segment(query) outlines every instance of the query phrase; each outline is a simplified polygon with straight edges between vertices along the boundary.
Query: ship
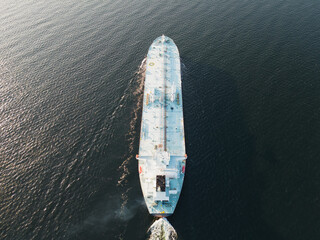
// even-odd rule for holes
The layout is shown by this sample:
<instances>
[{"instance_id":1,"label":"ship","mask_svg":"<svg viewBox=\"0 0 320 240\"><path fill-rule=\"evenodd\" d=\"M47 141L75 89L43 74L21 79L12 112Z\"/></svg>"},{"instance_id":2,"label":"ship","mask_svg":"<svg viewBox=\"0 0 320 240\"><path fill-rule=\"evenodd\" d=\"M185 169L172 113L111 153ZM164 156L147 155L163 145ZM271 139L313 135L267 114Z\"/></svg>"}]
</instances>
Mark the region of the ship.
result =
<instances>
[{"instance_id":1,"label":"ship","mask_svg":"<svg viewBox=\"0 0 320 240\"><path fill-rule=\"evenodd\" d=\"M138 169L141 187L145 202L148 210L151 215L158 217L166 217L173 214L180 196L183 184L185 174L187 154L186 155L183 111L180 58L178 48L172 39L163 35L154 40L148 51L146 62L146 67L141 126L139 148L139 153L136 157L138 161Z\"/></svg>"}]
</instances>

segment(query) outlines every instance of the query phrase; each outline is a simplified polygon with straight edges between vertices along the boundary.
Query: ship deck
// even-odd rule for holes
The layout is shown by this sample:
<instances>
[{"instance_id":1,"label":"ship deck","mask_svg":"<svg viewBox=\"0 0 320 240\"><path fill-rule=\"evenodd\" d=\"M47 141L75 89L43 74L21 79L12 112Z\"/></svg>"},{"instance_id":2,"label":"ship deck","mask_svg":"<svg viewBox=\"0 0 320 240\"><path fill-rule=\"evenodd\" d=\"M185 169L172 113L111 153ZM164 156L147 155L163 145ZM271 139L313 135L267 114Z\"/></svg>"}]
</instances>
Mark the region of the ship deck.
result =
<instances>
[{"instance_id":1,"label":"ship deck","mask_svg":"<svg viewBox=\"0 0 320 240\"><path fill-rule=\"evenodd\" d=\"M148 52L143 104L143 108L139 152L139 164L140 180L142 189L149 212L157 216L162 215L166 216L173 213L180 195L183 182L185 162L186 157L185 152L185 145L181 83L180 62L179 53L177 48L173 41L167 37L163 36L156 39L150 47ZM166 186L165 191L157 190L156 177L164 174L166 181Z\"/></svg>"}]
</instances>

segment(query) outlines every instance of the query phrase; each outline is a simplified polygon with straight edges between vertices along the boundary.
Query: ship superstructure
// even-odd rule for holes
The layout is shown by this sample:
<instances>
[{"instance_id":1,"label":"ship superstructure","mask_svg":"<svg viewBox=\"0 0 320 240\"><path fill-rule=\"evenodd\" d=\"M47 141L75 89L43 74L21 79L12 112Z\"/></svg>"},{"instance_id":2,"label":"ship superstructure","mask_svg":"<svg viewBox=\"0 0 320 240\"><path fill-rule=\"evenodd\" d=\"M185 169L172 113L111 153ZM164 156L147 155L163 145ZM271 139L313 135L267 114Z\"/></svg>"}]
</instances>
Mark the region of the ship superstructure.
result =
<instances>
[{"instance_id":1,"label":"ship superstructure","mask_svg":"<svg viewBox=\"0 0 320 240\"><path fill-rule=\"evenodd\" d=\"M145 79L142 118L141 127L139 153L137 157L139 163L138 166L141 186L145 201L150 214L162 217L171 215L174 211L180 195L184 179L186 159L187 157L185 149L184 126L182 99L180 61L178 49L172 39L163 35L154 40L149 49L146 62L146 75Z\"/></svg>"}]
</instances>

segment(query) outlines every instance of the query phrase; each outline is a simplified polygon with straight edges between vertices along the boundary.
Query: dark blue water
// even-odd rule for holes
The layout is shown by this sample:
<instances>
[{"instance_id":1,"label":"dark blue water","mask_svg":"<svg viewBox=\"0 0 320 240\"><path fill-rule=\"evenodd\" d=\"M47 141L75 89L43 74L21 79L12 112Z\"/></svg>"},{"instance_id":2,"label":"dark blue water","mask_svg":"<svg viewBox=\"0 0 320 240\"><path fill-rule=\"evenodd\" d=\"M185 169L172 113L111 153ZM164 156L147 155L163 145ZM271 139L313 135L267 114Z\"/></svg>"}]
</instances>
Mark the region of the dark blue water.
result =
<instances>
[{"instance_id":1,"label":"dark blue water","mask_svg":"<svg viewBox=\"0 0 320 240\"><path fill-rule=\"evenodd\" d=\"M320 239L320 93L320 4L319 0L167 1L77 1L73 0L61 1L24 1L2 0L0 4L0 239L144 239L148 229L154 220L147 212L140 189L135 155L138 151L143 85L143 70L140 66L152 41L162 34L172 37L179 49L183 66L183 94L186 138L188 158L185 182L180 200L174 215L168 218L181 239L283 239Z\"/></svg>"}]
</instances>

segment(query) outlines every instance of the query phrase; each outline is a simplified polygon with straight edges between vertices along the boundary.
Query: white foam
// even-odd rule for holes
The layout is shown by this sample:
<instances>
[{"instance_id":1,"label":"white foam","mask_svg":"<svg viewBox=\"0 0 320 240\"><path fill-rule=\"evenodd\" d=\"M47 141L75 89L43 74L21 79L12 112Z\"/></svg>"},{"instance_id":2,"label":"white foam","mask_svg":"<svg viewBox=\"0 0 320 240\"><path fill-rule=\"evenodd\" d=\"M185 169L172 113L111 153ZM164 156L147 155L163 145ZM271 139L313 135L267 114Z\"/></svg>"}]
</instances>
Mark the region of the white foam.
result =
<instances>
[{"instance_id":1,"label":"white foam","mask_svg":"<svg viewBox=\"0 0 320 240\"><path fill-rule=\"evenodd\" d=\"M160 218L154 222L148 230L149 240L175 240L179 237L178 236L174 228L173 227L166 218Z\"/></svg>"}]
</instances>

